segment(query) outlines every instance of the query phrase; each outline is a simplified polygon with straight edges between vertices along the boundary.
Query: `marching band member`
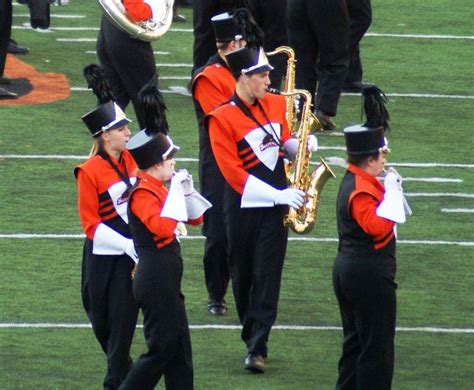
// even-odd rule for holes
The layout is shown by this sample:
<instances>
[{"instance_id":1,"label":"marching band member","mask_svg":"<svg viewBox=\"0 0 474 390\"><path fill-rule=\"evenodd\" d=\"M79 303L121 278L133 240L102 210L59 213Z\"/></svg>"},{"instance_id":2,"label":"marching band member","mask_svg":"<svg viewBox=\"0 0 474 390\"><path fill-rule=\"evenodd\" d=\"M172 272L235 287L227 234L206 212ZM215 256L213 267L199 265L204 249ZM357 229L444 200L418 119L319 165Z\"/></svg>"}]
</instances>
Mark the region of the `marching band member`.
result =
<instances>
[{"instance_id":1,"label":"marching band member","mask_svg":"<svg viewBox=\"0 0 474 390\"><path fill-rule=\"evenodd\" d=\"M95 335L107 358L107 370L103 384L105 389L117 389L125 377L131 365L130 350L138 314L138 307L133 297L131 273L137 257L128 227L127 204L128 192L136 180L137 165L126 148L130 135L128 125L130 121L112 98L107 90L101 89L105 84L101 70L92 66L85 69L85 73L90 69L89 86L93 88L99 100L98 107L81 117L95 140L89 159L74 169L78 187L78 209L81 224L86 235L83 252L82 277L81 289L83 305L90 321Z\"/></svg>"},{"instance_id":2,"label":"marching band member","mask_svg":"<svg viewBox=\"0 0 474 390\"><path fill-rule=\"evenodd\" d=\"M405 211L400 176L394 170L390 170L385 177L384 185L376 178L383 173L388 149L385 134L388 129L388 114L384 106L385 97L379 89L373 86L363 90L367 123L345 128L344 132L349 165L340 187L336 207L339 242L338 252L333 267L333 286L339 305L342 321L344 338L341 358L339 362L339 376L336 389L390 389L393 372L394 358L394 342L396 315L396 291L397 285L395 281L396 265L395 249L396 243L395 224L405 222Z\"/></svg>"},{"instance_id":3,"label":"marching band member","mask_svg":"<svg viewBox=\"0 0 474 390\"><path fill-rule=\"evenodd\" d=\"M208 293L208 310L211 315L224 315L227 311L225 296L229 281L229 274L227 240L223 217L223 202L225 181L217 166L210 144L208 132L204 125L204 116L214 109L228 100L233 94L236 82L225 60L226 55L249 44L260 46L263 39L263 33L255 23L248 9L238 9L233 14L225 13L214 16L211 20L216 39L217 54L211 56L205 66L197 70L192 82L192 90L199 130L199 173L201 192L214 206L204 213L203 234L206 238L204 248L203 260L206 286Z\"/></svg>"},{"instance_id":4,"label":"marching band member","mask_svg":"<svg viewBox=\"0 0 474 390\"><path fill-rule=\"evenodd\" d=\"M229 102L219 107L207 116L211 146L218 165L227 183L224 198L224 217L229 243L229 262L236 308L243 328L241 336L247 347L247 354L245 358L245 368L257 373L264 373L268 337L276 318L283 264L287 243L288 230L282 223L288 205L297 208L303 204L303 192L297 189L287 188L283 159L285 151L295 153L297 140L291 137L286 118L286 102L283 96L266 93L270 84L269 73L272 68L268 61L262 48L256 49L242 48L226 55L226 59L237 83L235 92ZM310 149L315 150L316 137L312 136Z\"/></svg>"},{"instance_id":5,"label":"marching band member","mask_svg":"<svg viewBox=\"0 0 474 390\"><path fill-rule=\"evenodd\" d=\"M102 15L100 28L96 45L97 54L101 66L105 71L117 104L124 110L132 102L140 128L146 127L138 100L138 91L152 79L157 71L153 50L150 42L146 42L132 37L126 32L114 25L106 16ZM152 12L153 0L123 0L123 4L128 16L133 22L144 21L152 18Z\"/></svg>"},{"instance_id":6,"label":"marching band member","mask_svg":"<svg viewBox=\"0 0 474 390\"><path fill-rule=\"evenodd\" d=\"M133 284L133 293L143 313L144 319L144 331L148 352L141 355L134 364L120 389L153 389L164 374L166 389L193 389L193 369L191 343L184 299L181 289L183 263L176 231L178 222L183 221L196 225L202 222L202 214L211 205L195 191L189 174L184 171L175 172L175 161L173 157L178 148L167 135L168 127L164 111L165 107L161 96L155 86L147 85L140 93L140 99L143 105L147 127L132 138L127 146L139 166L138 183L130 195L128 212L131 230L140 261L138 265ZM170 180L169 191L164 185Z\"/></svg>"}]
</instances>

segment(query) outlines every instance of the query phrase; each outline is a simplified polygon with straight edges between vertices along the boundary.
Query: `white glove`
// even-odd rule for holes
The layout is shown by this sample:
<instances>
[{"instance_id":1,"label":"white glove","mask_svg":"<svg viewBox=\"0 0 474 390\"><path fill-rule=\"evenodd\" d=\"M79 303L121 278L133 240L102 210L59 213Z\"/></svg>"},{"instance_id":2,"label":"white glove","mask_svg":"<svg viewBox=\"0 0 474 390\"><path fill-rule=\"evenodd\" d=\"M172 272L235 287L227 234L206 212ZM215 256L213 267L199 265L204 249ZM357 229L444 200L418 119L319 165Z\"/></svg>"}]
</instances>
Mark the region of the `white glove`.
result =
<instances>
[{"instance_id":1,"label":"white glove","mask_svg":"<svg viewBox=\"0 0 474 390\"><path fill-rule=\"evenodd\" d=\"M93 240L93 253L99 255L120 255L125 253L129 256L137 263L138 259L132 239L129 239L123 236L108 226L103 223L100 223L95 232Z\"/></svg>"},{"instance_id":2,"label":"white glove","mask_svg":"<svg viewBox=\"0 0 474 390\"><path fill-rule=\"evenodd\" d=\"M309 135L307 142L307 147L310 152L316 152L318 149L318 141L315 135L311 134L312 135Z\"/></svg>"},{"instance_id":3,"label":"white glove","mask_svg":"<svg viewBox=\"0 0 474 390\"><path fill-rule=\"evenodd\" d=\"M274 200L274 205L287 205L294 208L299 208L303 205L304 201L304 192L298 189L288 188L286 189L277 191Z\"/></svg>"},{"instance_id":4,"label":"white glove","mask_svg":"<svg viewBox=\"0 0 474 390\"><path fill-rule=\"evenodd\" d=\"M376 210L376 214L381 217L385 218L397 223L403 223L406 221L406 217L403 198L404 200L403 191L401 185L402 181L401 177L395 170L391 169L387 173L384 180L385 191L384 198Z\"/></svg>"},{"instance_id":5,"label":"white glove","mask_svg":"<svg viewBox=\"0 0 474 390\"><path fill-rule=\"evenodd\" d=\"M290 160L294 160L296 156L298 150L299 140L295 138L290 138L284 143L283 147L287 153Z\"/></svg>"},{"instance_id":6,"label":"white glove","mask_svg":"<svg viewBox=\"0 0 474 390\"><path fill-rule=\"evenodd\" d=\"M190 219L196 219L203 215L206 210L213 206L212 204L199 193L195 191L185 197L185 200L188 217Z\"/></svg>"},{"instance_id":7,"label":"white glove","mask_svg":"<svg viewBox=\"0 0 474 390\"><path fill-rule=\"evenodd\" d=\"M175 173L171 180L170 185L169 191L161 213L161 217L167 217L173 219L177 221L187 221L188 217L186 209L183 185L183 182L187 179L188 175L187 172L181 171Z\"/></svg>"},{"instance_id":8,"label":"white glove","mask_svg":"<svg viewBox=\"0 0 474 390\"><path fill-rule=\"evenodd\" d=\"M136 263L138 263L138 256L132 239L127 239L125 245L124 250L127 255Z\"/></svg>"},{"instance_id":9,"label":"white glove","mask_svg":"<svg viewBox=\"0 0 474 390\"><path fill-rule=\"evenodd\" d=\"M196 191L194 187L192 175L188 174L187 173L187 178L182 182L184 194L186 196L188 196L192 194Z\"/></svg>"}]
</instances>

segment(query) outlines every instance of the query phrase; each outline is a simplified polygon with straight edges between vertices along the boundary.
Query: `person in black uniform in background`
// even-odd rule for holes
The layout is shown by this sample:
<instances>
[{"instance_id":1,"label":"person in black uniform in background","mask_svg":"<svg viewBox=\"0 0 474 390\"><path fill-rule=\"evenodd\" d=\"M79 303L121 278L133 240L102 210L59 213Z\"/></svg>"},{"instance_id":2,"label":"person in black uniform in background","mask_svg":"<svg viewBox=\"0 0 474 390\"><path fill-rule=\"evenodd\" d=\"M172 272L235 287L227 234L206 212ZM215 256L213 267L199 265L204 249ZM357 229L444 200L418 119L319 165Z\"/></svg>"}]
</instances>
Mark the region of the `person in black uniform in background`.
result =
<instances>
[{"instance_id":1,"label":"person in black uniform in background","mask_svg":"<svg viewBox=\"0 0 474 390\"><path fill-rule=\"evenodd\" d=\"M101 67L105 70L107 78L110 82L113 94L117 103L123 110L132 102L140 129L145 127L143 116L138 100L138 91L154 77L157 71L156 64L151 43L130 37L130 35L117 27L103 14L97 41L97 53ZM124 6L130 18L134 21L149 20L152 16L152 11L150 6L144 2L133 2L129 0L123 0Z\"/></svg>"},{"instance_id":2,"label":"person in black uniform in background","mask_svg":"<svg viewBox=\"0 0 474 390\"><path fill-rule=\"evenodd\" d=\"M107 358L107 371L103 383L104 389L117 389L127 374L132 362L129 354L138 315L138 308L132 293L132 269L138 259L129 230L127 212L127 202L128 192L135 182L137 167L132 157L125 147L130 135L128 127L129 121L120 108L111 98L110 92L103 88L106 84L101 70L95 64L85 68L85 74L99 101L98 107L81 117L95 140L89 159L74 169L78 187L78 210L81 224L86 235L83 251L83 256L81 290L83 306L92 325L93 331Z\"/></svg>"},{"instance_id":3,"label":"person in black uniform in background","mask_svg":"<svg viewBox=\"0 0 474 390\"><path fill-rule=\"evenodd\" d=\"M347 74L349 63L349 18L346 0L288 0L288 32L289 44L295 50L296 64L296 88L308 90L313 96L317 92L314 102L315 113L324 130L332 130L336 127L332 119L336 114L340 96ZM319 83L317 79L319 73Z\"/></svg>"},{"instance_id":4,"label":"person in black uniform in background","mask_svg":"<svg viewBox=\"0 0 474 390\"><path fill-rule=\"evenodd\" d=\"M360 52L359 43L369 28L372 20L371 0L346 0L349 14L350 24L350 63L343 89L344 92L360 92L362 88L363 73Z\"/></svg>"},{"instance_id":5,"label":"person in black uniform in background","mask_svg":"<svg viewBox=\"0 0 474 390\"><path fill-rule=\"evenodd\" d=\"M193 0L192 6L193 8L193 33L194 37L193 46L193 62L192 75L194 75L198 69L205 65L209 58L216 53L216 37L212 26L211 19L214 16L226 12L231 12L238 8L242 3L243 0Z\"/></svg>"},{"instance_id":6,"label":"person in black uniform in background","mask_svg":"<svg viewBox=\"0 0 474 390\"><path fill-rule=\"evenodd\" d=\"M247 8L236 10L233 14L225 13L217 15L212 18L212 24L215 34L218 53L210 58L204 67L198 69L192 80L192 90L199 130L199 175L202 194L213 203L213 207L205 213L202 232L205 238L203 261L206 285L208 292L208 312L214 315L224 315L228 310L225 297L229 281L228 245L223 216L223 202L225 181L217 165L211 148L208 132L204 124L204 116L230 98L235 90L235 80L225 60L225 55L247 45L260 47L263 40L263 33L256 24Z\"/></svg>"},{"instance_id":7,"label":"person in black uniform in background","mask_svg":"<svg viewBox=\"0 0 474 390\"><path fill-rule=\"evenodd\" d=\"M136 248L140 259L133 284L133 293L143 313L144 319L144 331L148 352L141 355L133 366L120 389L153 389L164 374L166 388L181 390L193 389L193 369L191 343L183 293L181 293L181 282L183 271L183 264L177 232L178 221L187 221L192 224L199 224L202 220L202 215L209 204L194 190L191 176L185 171L174 172L175 162L173 158L178 148L167 135L168 126L164 112L164 102L156 87L149 84L139 94L148 127L132 137L127 147L135 159L140 170L138 174L138 183L130 194L128 212L131 230ZM163 184L171 179L169 190Z\"/></svg>"},{"instance_id":8,"label":"person in black uniform in background","mask_svg":"<svg viewBox=\"0 0 474 390\"><path fill-rule=\"evenodd\" d=\"M247 8L250 10L255 20L263 31L265 39L263 46L266 52L270 52L281 46L288 45L287 27L287 0L245 0ZM285 55L281 54L269 57L269 61L274 69L271 74L271 88L280 89L282 80L286 72L286 65L287 59Z\"/></svg>"},{"instance_id":9,"label":"person in black uniform in background","mask_svg":"<svg viewBox=\"0 0 474 390\"><path fill-rule=\"evenodd\" d=\"M344 338L336 389L391 389L394 361L394 343L396 316L396 291L397 285L395 281L396 265L396 233L395 224L405 222L409 209L405 207L400 175L391 168L385 176L384 185L377 178L383 173L388 151L385 133L388 129L388 115L383 104L385 99L378 88L363 89L367 119L366 124L347 127L344 131L349 165L338 192L336 209L339 240L338 252L333 267L333 285L340 309Z\"/></svg>"}]
</instances>

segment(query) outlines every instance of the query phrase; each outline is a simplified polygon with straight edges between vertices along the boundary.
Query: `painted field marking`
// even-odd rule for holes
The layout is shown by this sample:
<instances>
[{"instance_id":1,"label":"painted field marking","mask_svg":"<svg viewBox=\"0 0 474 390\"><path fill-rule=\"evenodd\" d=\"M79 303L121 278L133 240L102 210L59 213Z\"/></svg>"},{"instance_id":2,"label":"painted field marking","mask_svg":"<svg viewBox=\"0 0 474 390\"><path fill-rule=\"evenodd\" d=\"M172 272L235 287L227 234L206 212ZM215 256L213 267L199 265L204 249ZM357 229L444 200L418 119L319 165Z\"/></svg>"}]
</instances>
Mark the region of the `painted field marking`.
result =
<instances>
[{"instance_id":1,"label":"painted field marking","mask_svg":"<svg viewBox=\"0 0 474 390\"><path fill-rule=\"evenodd\" d=\"M411 197L448 197L467 198L474 198L474 194L472 193L455 193L449 192L451 193L405 193L406 196Z\"/></svg>"},{"instance_id":2,"label":"painted field marking","mask_svg":"<svg viewBox=\"0 0 474 390\"><path fill-rule=\"evenodd\" d=\"M455 208L451 209L447 208L443 208L442 207L441 212L448 213L474 213L474 209L462 208Z\"/></svg>"},{"instance_id":3,"label":"painted field marking","mask_svg":"<svg viewBox=\"0 0 474 390\"><path fill-rule=\"evenodd\" d=\"M424 163L408 162L402 163L390 162L390 166L413 168L463 168L472 169L474 168L474 164L446 163L439 163L435 162L429 163ZM38 155L16 154L0 154L0 159L62 159L66 160L70 159L75 160L82 160L87 159L87 155L58 155L54 154L48 155ZM184 162L198 162L198 158L177 158L174 160ZM323 150L346 150L342 147L319 147ZM312 166L320 163L319 162L311 162Z\"/></svg>"},{"instance_id":4,"label":"painted field marking","mask_svg":"<svg viewBox=\"0 0 474 390\"><path fill-rule=\"evenodd\" d=\"M7 329L40 329L44 328L49 329L91 329L92 327L90 323L20 323L10 322L12 323L0 322L0 328ZM437 327L428 326L426 327L413 327L402 326L396 327L396 331L401 332L439 333L456 334L474 334L474 328L459 328ZM338 326L321 326L299 325L291 325L279 324L272 326L272 330L310 331L312 330L321 331L342 331L342 327ZM243 328L239 325L226 325L204 324L202 325L189 325L190 330L240 330ZM143 328L143 325L137 324L136 328Z\"/></svg>"},{"instance_id":5,"label":"painted field marking","mask_svg":"<svg viewBox=\"0 0 474 390\"><path fill-rule=\"evenodd\" d=\"M170 52L160 51L153 51L153 54L158 55L170 55ZM98 53L94 50L88 50L84 52L87 54L91 54L95 55ZM159 78L162 79L164 78L160 76ZM188 79L190 78L188 77L187 77Z\"/></svg>"},{"instance_id":6,"label":"painted field marking","mask_svg":"<svg viewBox=\"0 0 474 390\"><path fill-rule=\"evenodd\" d=\"M47 234L25 233L10 233L6 234L0 234L0 239L85 239L85 234ZM469 246L474 246L474 241L448 241L426 240L397 240L397 244L420 245L448 245ZM293 237L289 237L287 241L304 242L312 242L335 243L339 242L337 238L328 238L302 237L297 236ZM179 236L180 240L204 240L206 237L199 235L190 235L186 236Z\"/></svg>"},{"instance_id":7,"label":"painted field marking","mask_svg":"<svg viewBox=\"0 0 474 390\"><path fill-rule=\"evenodd\" d=\"M85 15L71 14L50 14L49 16L50 18L67 19L81 19L86 17ZM29 18L31 17L30 14L15 14L14 13L13 18L19 18L24 17Z\"/></svg>"}]
</instances>

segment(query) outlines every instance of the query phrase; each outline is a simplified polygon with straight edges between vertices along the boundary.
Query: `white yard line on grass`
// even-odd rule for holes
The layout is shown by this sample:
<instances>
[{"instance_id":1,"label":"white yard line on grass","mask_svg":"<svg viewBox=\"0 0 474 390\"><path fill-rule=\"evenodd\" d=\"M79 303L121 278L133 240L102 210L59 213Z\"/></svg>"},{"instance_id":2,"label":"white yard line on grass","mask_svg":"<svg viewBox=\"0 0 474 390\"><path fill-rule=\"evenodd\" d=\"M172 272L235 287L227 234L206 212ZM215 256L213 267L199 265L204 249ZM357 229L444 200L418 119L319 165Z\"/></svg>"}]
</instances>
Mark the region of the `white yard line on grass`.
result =
<instances>
[{"instance_id":1,"label":"white yard line on grass","mask_svg":"<svg viewBox=\"0 0 474 390\"><path fill-rule=\"evenodd\" d=\"M0 322L0 328L7 329L39 329L43 328L50 329L91 329L91 323L16 323L14 322L8 323ZM396 331L401 332L439 333L458 334L474 334L474 328L459 328L437 327L428 326L426 327L410 327L402 326L396 328ZM337 326L318 326L296 325L283 325L276 325L271 328L274 330L310 331L312 330L321 331L341 331L343 327ZM195 330L208 330L212 329L217 330L239 330L243 328L239 325L226 325L204 324L202 325L189 325L190 329ZM137 328L143 328L143 325L139 324L138 323Z\"/></svg>"},{"instance_id":2,"label":"white yard line on grass","mask_svg":"<svg viewBox=\"0 0 474 390\"><path fill-rule=\"evenodd\" d=\"M5 234L0 234L0 239L81 239L85 238L85 234L46 234L24 233L9 233ZM474 241L450 241L428 240L397 240L397 244L422 245L448 245L469 246L474 246ZM338 238L327 238L305 237L297 236L288 238L289 241L310 242L317 242L334 243L338 242ZM191 235L187 236L181 236L179 240L203 240L205 236L197 235Z\"/></svg>"},{"instance_id":3,"label":"white yard line on grass","mask_svg":"<svg viewBox=\"0 0 474 390\"><path fill-rule=\"evenodd\" d=\"M474 213L474 209L462 208L455 208L451 209L447 208L443 208L442 207L441 212L448 213Z\"/></svg>"},{"instance_id":4,"label":"white yard line on grass","mask_svg":"<svg viewBox=\"0 0 474 390\"><path fill-rule=\"evenodd\" d=\"M474 168L474 164L446 163L440 163L434 162L426 163L408 162L402 163L390 162L390 165L396 167L419 168L463 168L472 169ZM39 155L17 154L0 154L0 159L62 159L66 160L70 159L75 160L82 160L88 157L85 155L58 155L54 154L48 155ZM198 158L176 158L176 161L180 162L197 162ZM345 150L345 148L336 146L330 147L321 146L320 150ZM320 163L316 161L317 162L311 162L312 165L316 165ZM457 181L458 179L452 178L451 180Z\"/></svg>"},{"instance_id":5,"label":"white yard line on grass","mask_svg":"<svg viewBox=\"0 0 474 390\"><path fill-rule=\"evenodd\" d=\"M55 14L53 13L49 15L50 18L67 19L81 19L86 17L85 15L71 14ZM13 18L18 18L22 17L29 18L32 16L28 13L29 14L15 14L14 13Z\"/></svg>"}]
</instances>

